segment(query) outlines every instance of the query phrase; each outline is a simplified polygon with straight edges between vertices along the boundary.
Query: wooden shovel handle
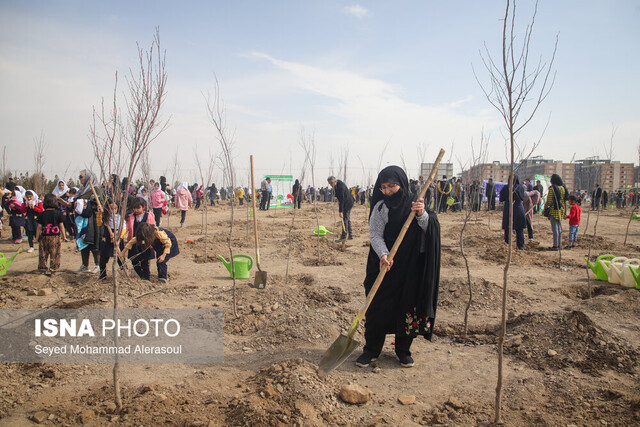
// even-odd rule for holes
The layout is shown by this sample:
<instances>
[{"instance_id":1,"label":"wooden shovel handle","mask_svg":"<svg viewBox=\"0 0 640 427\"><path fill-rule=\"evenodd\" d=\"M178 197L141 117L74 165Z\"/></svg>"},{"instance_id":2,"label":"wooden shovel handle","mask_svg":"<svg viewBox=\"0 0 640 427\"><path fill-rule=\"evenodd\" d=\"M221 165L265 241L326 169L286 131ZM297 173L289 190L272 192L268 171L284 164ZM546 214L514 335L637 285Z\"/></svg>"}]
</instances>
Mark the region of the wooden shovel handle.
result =
<instances>
[{"instance_id":1,"label":"wooden shovel handle","mask_svg":"<svg viewBox=\"0 0 640 427\"><path fill-rule=\"evenodd\" d=\"M361 307L356 317L352 323L348 336L352 338L356 331L358 325L364 316L384 278L388 269L384 268L380 270L380 271L369 293L365 302ZM404 224L390 252L387 256L388 260L392 261L411 223L415 217L415 211L411 211ZM418 194L418 198L424 198L429 187L435 178L440 163L445 153L444 149L441 149L435 162L434 162L432 170L426 182Z\"/></svg>"},{"instance_id":2,"label":"wooden shovel handle","mask_svg":"<svg viewBox=\"0 0 640 427\"><path fill-rule=\"evenodd\" d=\"M103 208L98 195L94 187L92 182L90 181L89 180L89 184L95 197L97 203L101 210Z\"/></svg>"},{"instance_id":3,"label":"wooden shovel handle","mask_svg":"<svg viewBox=\"0 0 640 427\"><path fill-rule=\"evenodd\" d=\"M254 166L253 155L250 155L251 180L252 197L253 215L253 223L254 233L256 252L256 261L257 267L261 272L260 263L259 244L257 223L256 202L255 182L254 175Z\"/></svg>"}]
</instances>

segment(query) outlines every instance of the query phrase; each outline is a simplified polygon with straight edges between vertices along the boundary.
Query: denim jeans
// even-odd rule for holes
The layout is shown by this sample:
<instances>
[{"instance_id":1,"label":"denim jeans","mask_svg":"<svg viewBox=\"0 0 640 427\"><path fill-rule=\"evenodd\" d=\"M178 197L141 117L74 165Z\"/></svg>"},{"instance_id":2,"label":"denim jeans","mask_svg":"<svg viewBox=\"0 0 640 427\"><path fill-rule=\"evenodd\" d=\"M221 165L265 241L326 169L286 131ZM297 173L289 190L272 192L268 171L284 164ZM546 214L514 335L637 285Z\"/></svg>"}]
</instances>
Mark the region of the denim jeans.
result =
<instances>
[{"instance_id":1,"label":"denim jeans","mask_svg":"<svg viewBox=\"0 0 640 427\"><path fill-rule=\"evenodd\" d=\"M552 217L549 217L550 221L552 230L553 238L553 246L556 247L560 247L561 245L561 237L562 232L561 223L560 221Z\"/></svg>"},{"instance_id":2,"label":"denim jeans","mask_svg":"<svg viewBox=\"0 0 640 427\"><path fill-rule=\"evenodd\" d=\"M570 225L569 228L569 241L570 243L574 243L577 241L577 237L579 226L579 224L575 225Z\"/></svg>"}]
</instances>

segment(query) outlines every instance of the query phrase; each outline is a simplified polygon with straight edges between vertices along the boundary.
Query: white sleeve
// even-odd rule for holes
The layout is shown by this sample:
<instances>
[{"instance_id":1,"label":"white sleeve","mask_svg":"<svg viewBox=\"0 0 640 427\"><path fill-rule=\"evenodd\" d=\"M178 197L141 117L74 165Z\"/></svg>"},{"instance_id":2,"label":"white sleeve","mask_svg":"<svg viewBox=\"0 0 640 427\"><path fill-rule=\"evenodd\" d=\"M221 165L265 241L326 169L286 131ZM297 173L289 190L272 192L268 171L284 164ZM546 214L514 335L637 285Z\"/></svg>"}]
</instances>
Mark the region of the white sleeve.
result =
<instances>
[{"instance_id":1,"label":"white sleeve","mask_svg":"<svg viewBox=\"0 0 640 427\"><path fill-rule=\"evenodd\" d=\"M75 212L80 215L84 209L84 200L82 199L78 199L75 203Z\"/></svg>"},{"instance_id":2,"label":"white sleeve","mask_svg":"<svg viewBox=\"0 0 640 427\"><path fill-rule=\"evenodd\" d=\"M388 209L383 201L379 201L373 208L369 221L370 243L373 249L380 258L385 255L389 255L389 251L384 240L384 232L386 225L388 222Z\"/></svg>"},{"instance_id":3,"label":"white sleeve","mask_svg":"<svg viewBox=\"0 0 640 427\"><path fill-rule=\"evenodd\" d=\"M429 217L427 212L425 208L422 216L416 216L416 217L418 224L423 231L426 231L428 226L428 221Z\"/></svg>"}]
</instances>

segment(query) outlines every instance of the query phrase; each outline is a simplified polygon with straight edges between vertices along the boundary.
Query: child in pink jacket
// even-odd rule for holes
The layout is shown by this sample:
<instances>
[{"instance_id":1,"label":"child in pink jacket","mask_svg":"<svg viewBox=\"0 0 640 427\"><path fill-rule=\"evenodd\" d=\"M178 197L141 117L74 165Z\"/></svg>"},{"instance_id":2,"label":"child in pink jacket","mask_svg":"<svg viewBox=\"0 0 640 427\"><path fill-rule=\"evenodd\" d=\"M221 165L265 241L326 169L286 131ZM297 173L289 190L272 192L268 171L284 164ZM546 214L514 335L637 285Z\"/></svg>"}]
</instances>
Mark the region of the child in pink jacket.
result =
<instances>
[{"instance_id":1,"label":"child in pink jacket","mask_svg":"<svg viewBox=\"0 0 640 427\"><path fill-rule=\"evenodd\" d=\"M192 206L193 200L190 192L188 188L188 182L182 182L177 189L175 197L175 208L181 211L181 218L180 227L184 229L184 223L186 215L186 211Z\"/></svg>"},{"instance_id":2,"label":"child in pink jacket","mask_svg":"<svg viewBox=\"0 0 640 427\"><path fill-rule=\"evenodd\" d=\"M162 216L163 207L167 204L164 197L164 193L161 191L159 182L156 182L150 194L149 201L155 218L155 222L156 226L160 227L160 220Z\"/></svg>"}]
</instances>

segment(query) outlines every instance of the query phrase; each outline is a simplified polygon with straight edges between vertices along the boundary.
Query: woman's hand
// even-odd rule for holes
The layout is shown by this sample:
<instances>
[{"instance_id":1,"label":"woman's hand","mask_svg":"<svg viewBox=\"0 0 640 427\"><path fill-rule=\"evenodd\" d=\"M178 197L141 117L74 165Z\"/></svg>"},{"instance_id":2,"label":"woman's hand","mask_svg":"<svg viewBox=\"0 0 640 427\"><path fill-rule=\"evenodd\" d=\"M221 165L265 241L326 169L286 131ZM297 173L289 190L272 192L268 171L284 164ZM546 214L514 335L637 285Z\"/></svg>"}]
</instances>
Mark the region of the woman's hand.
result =
<instances>
[{"instance_id":1,"label":"woman's hand","mask_svg":"<svg viewBox=\"0 0 640 427\"><path fill-rule=\"evenodd\" d=\"M386 268L386 271L389 271L393 264L393 260L388 260L388 259L387 255L383 255L380 259L380 269L381 271Z\"/></svg>"},{"instance_id":2,"label":"woman's hand","mask_svg":"<svg viewBox=\"0 0 640 427\"><path fill-rule=\"evenodd\" d=\"M418 216L422 216L424 213L424 209L425 207L423 198L419 198L416 202L412 202L412 211L416 212L417 217Z\"/></svg>"}]
</instances>

